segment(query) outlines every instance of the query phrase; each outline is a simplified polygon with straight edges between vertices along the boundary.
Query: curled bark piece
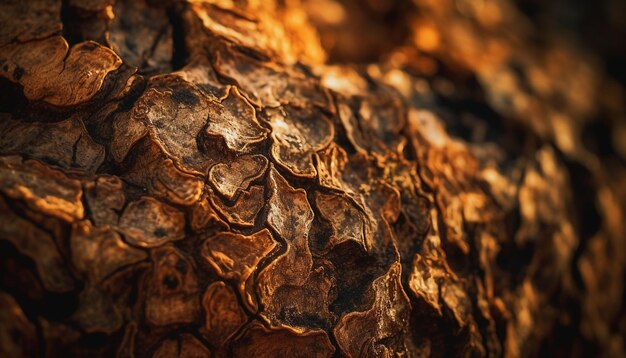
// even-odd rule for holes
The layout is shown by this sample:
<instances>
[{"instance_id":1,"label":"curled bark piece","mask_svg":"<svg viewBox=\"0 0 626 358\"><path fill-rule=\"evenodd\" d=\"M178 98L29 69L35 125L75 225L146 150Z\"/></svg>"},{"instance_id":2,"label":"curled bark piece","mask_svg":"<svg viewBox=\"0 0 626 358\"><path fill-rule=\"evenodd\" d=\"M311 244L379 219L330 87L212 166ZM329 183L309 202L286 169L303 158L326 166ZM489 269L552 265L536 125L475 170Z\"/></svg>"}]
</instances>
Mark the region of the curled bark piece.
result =
<instances>
[{"instance_id":1,"label":"curled bark piece","mask_svg":"<svg viewBox=\"0 0 626 358\"><path fill-rule=\"evenodd\" d=\"M298 71L287 71L272 62L263 62L256 58L244 54L222 43L213 64L219 74L235 81L249 100L257 107L278 107L282 104L300 107L307 107L311 104L327 107L329 99L326 93L319 83Z\"/></svg>"},{"instance_id":2,"label":"curled bark piece","mask_svg":"<svg viewBox=\"0 0 626 358\"><path fill-rule=\"evenodd\" d=\"M218 51L214 64L217 72L224 76L234 80L238 79L238 85L254 105L258 107L265 106L277 107L281 104L274 93L274 88L264 80L258 80L261 78L268 78L268 73L276 73L271 69L263 66L257 61L238 52L227 46L223 46L224 51Z\"/></svg>"},{"instance_id":3,"label":"curled bark piece","mask_svg":"<svg viewBox=\"0 0 626 358\"><path fill-rule=\"evenodd\" d=\"M202 195L203 183L201 179L196 176L185 173L180 170L176 167L171 159L166 159L155 170L156 174L151 183L154 191L162 195L171 202L176 204L188 206L198 201Z\"/></svg>"},{"instance_id":4,"label":"curled bark piece","mask_svg":"<svg viewBox=\"0 0 626 358\"><path fill-rule=\"evenodd\" d=\"M105 151L103 147L93 141L79 117L73 116L66 120L53 123L45 123L39 122L29 123L9 118L3 118L0 124L0 149L4 152L19 152L32 158L47 162L65 169L76 169L93 174L104 161Z\"/></svg>"},{"instance_id":5,"label":"curled bark piece","mask_svg":"<svg viewBox=\"0 0 626 358\"><path fill-rule=\"evenodd\" d=\"M181 170L175 165L173 160L167 157L156 142L150 139L144 139L137 144L136 150L143 152L144 156L143 160L135 160L128 164L127 170L123 178L128 182L132 184L147 188L147 193L166 200L174 204L188 206L193 204L201 197L204 184L204 180L197 175L189 174Z\"/></svg>"},{"instance_id":6,"label":"curled bark piece","mask_svg":"<svg viewBox=\"0 0 626 358\"><path fill-rule=\"evenodd\" d=\"M466 293L457 283L447 282L442 285L441 292L441 296L443 301L446 305L453 313L455 319L460 327L467 325L470 320L471 303L469 298Z\"/></svg>"},{"instance_id":7,"label":"curled bark piece","mask_svg":"<svg viewBox=\"0 0 626 358\"><path fill-rule=\"evenodd\" d=\"M201 199L191 207L190 218L190 227L195 232L200 232L215 229L228 229L229 225L221 219L214 208L210 203L207 193L205 192Z\"/></svg>"},{"instance_id":8,"label":"curled bark piece","mask_svg":"<svg viewBox=\"0 0 626 358\"><path fill-rule=\"evenodd\" d=\"M68 222L82 218L84 214L84 209L81 201L82 189L79 181L68 178L63 172L51 168L34 160L22 160L19 156L0 157L0 191L12 199L24 201L33 210L42 212Z\"/></svg>"},{"instance_id":9,"label":"curled bark piece","mask_svg":"<svg viewBox=\"0 0 626 358\"><path fill-rule=\"evenodd\" d=\"M303 330L302 326L296 322L289 319L288 309L281 304L281 291L294 289L299 292L295 295L306 295L307 287L303 293L299 287L307 286L313 263L308 240L309 233L314 215L307 199L306 192L302 189L294 189L271 165L268 178L271 193L268 205L267 223L285 240L286 248L285 252L275 259L259 274L258 283L259 298L265 309L260 315L276 326L287 325L293 328L299 327L299 331ZM320 289L326 295L333 282L320 277L313 285L322 285L312 290ZM303 300L295 300L291 303L296 306L303 304ZM326 313L325 319L329 319L330 314Z\"/></svg>"},{"instance_id":10,"label":"curled bark piece","mask_svg":"<svg viewBox=\"0 0 626 358\"><path fill-rule=\"evenodd\" d=\"M318 209L323 217L330 222L333 231L326 246L330 250L336 245L352 240L360 246L366 251L370 248L371 243L367 242L365 237L366 221L364 215L351 200L344 196L333 194L328 195L317 192L315 196L315 202Z\"/></svg>"},{"instance_id":11,"label":"curled bark piece","mask_svg":"<svg viewBox=\"0 0 626 358\"><path fill-rule=\"evenodd\" d=\"M349 190L341 179L343 170L348 160L348 156L344 149L331 143L328 148L318 152L315 156L316 160L316 166L319 184L324 187L341 191L345 191Z\"/></svg>"},{"instance_id":12,"label":"curled bark piece","mask_svg":"<svg viewBox=\"0 0 626 358\"><path fill-rule=\"evenodd\" d=\"M328 261L315 261L306 279L302 284L296 285L285 284L278 287L268 287L271 291L271 299L265 296L261 297L264 306L260 316L268 321L272 326L289 328L299 333L304 332L311 328L329 328L336 322L337 316L330 311L329 302L333 302L336 297L336 281L335 277L336 272L332 263ZM260 281L259 285L266 285L268 281ZM282 264L287 265L289 258L283 260Z\"/></svg>"},{"instance_id":13,"label":"curled bark piece","mask_svg":"<svg viewBox=\"0 0 626 358\"><path fill-rule=\"evenodd\" d=\"M317 35L312 27L296 8L282 9L274 3L258 3L254 2L238 3L223 1L210 1L201 3L193 3L191 9L200 21L204 30L209 32L212 36L225 39L229 42L242 44L256 52L270 58L280 58L282 62L292 64L299 58L308 62L317 63L322 61L325 55L320 45Z\"/></svg>"},{"instance_id":14,"label":"curled bark piece","mask_svg":"<svg viewBox=\"0 0 626 358\"><path fill-rule=\"evenodd\" d=\"M269 208L267 216L267 222L279 235L286 243L287 249L285 253L275 260L259 275L270 281L260 286L263 292L269 294L278 286L287 283L295 285L302 284L308 275L312 264L311 254L308 245L308 235L313 219L313 212L307 200L306 193L303 189L294 189L271 165L268 177L269 187L271 192L268 204ZM292 268L288 270L281 269L282 265L288 265Z\"/></svg>"},{"instance_id":15,"label":"curled bark piece","mask_svg":"<svg viewBox=\"0 0 626 358\"><path fill-rule=\"evenodd\" d=\"M238 157L229 163L219 163L210 168L208 179L220 194L224 195L228 200L232 200L235 196L238 190L243 190L247 189L250 183L262 176L268 164L267 159L261 155L246 155Z\"/></svg>"},{"instance_id":16,"label":"curled bark piece","mask_svg":"<svg viewBox=\"0 0 626 358\"><path fill-rule=\"evenodd\" d=\"M307 247L306 242L313 218L314 214L308 202L305 190L293 188L280 174L272 165L268 176L269 190L270 188L269 210L267 218L267 223L285 240L289 243L295 246Z\"/></svg>"},{"instance_id":17,"label":"curled bark piece","mask_svg":"<svg viewBox=\"0 0 626 358\"><path fill-rule=\"evenodd\" d=\"M343 127L346 132L346 135L351 144L352 144L359 153L367 153L368 146L365 139L361 133L359 129L358 120L348 102L340 99L337 104L338 110L338 115Z\"/></svg>"},{"instance_id":18,"label":"curled bark piece","mask_svg":"<svg viewBox=\"0 0 626 358\"><path fill-rule=\"evenodd\" d=\"M100 227L93 227L89 221L80 221L73 225L70 241L70 245L72 254L72 260L77 269L88 277L95 283L100 283L115 272L126 266L134 264L147 258L147 254L142 250L131 247L122 240L119 234L108 226Z\"/></svg>"},{"instance_id":19,"label":"curled bark piece","mask_svg":"<svg viewBox=\"0 0 626 358\"><path fill-rule=\"evenodd\" d=\"M170 74L154 77L146 90L136 102L131 110L118 116L114 122L115 134L112 145L115 158L119 161L123 160L133 144L143 137L149 134L166 156L173 160L176 165L192 173L205 173L209 163L198 147L197 137L207 122L207 117L211 111L210 103L195 86L178 76Z\"/></svg>"},{"instance_id":20,"label":"curled bark piece","mask_svg":"<svg viewBox=\"0 0 626 358\"><path fill-rule=\"evenodd\" d=\"M122 214L119 221L119 228L125 236L126 241L133 245L144 247L153 247L160 246L172 241L180 240L184 238L184 225L183 214L174 208L155 199L150 197L143 197L138 200L129 203Z\"/></svg>"},{"instance_id":21,"label":"curled bark piece","mask_svg":"<svg viewBox=\"0 0 626 358\"><path fill-rule=\"evenodd\" d=\"M10 78L24 87L24 94L29 100L38 101L44 101L55 106L70 106L89 101L99 90L107 74L115 70L121 65L122 61L113 51L94 42L88 41L77 44L70 49L68 44L62 36L54 36L46 39L33 41L22 45L9 45L0 49L0 61L7 64L0 69L0 74L4 77ZM18 76L12 76L13 73L22 73Z\"/></svg>"},{"instance_id":22,"label":"curled bark piece","mask_svg":"<svg viewBox=\"0 0 626 358\"><path fill-rule=\"evenodd\" d=\"M267 110L268 120L272 128L272 147L271 152L274 159L278 164L290 171L293 175L311 178L317 176L312 157L315 152L325 147L332 140L334 133L334 128L328 119L320 112L316 111L308 112L289 107L282 107L278 109Z\"/></svg>"},{"instance_id":23,"label":"curled bark piece","mask_svg":"<svg viewBox=\"0 0 626 358\"><path fill-rule=\"evenodd\" d=\"M258 268L260 261L267 255L274 250L277 245L268 229L264 229L250 236L225 232L213 237L209 238L204 241L201 253L203 257L216 271L218 275L224 279L235 281L243 301L252 311L256 311L257 304L254 298L254 291L253 274Z\"/></svg>"},{"instance_id":24,"label":"curled bark piece","mask_svg":"<svg viewBox=\"0 0 626 358\"><path fill-rule=\"evenodd\" d=\"M205 311L205 315L204 334L210 343L218 347L223 346L225 342L233 336L237 331L241 327L247 322L247 316L239 304L236 296L232 289L223 282L215 282L208 287L204 295L202 303Z\"/></svg>"},{"instance_id":25,"label":"curled bark piece","mask_svg":"<svg viewBox=\"0 0 626 358\"><path fill-rule=\"evenodd\" d=\"M125 203L125 197L123 191L123 183L118 177L105 175L106 176L99 176L93 181L88 181L83 184L85 196L91 212L91 218L97 226L109 225L113 226L117 224L119 218L119 214L122 210Z\"/></svg>"},{"instance_id":26,"label":"curled bark piece","mask_svg":"<svg viewBox=\"0 0 626 358\"><path fill-rule=\"evenodd\" d=\"M390 152L395 153L400 152L406 143L404 137L398 135L404 126L405 118L402 105L395 99L381 92L379 97L370 96L365 98L355 97L350 101L340 97L337 103L339 118L346 132L348 139L358 152L372 154L379 160L389 155Z\"/></svg>"},{"instance_id":27,"label":"curled bark piece","mask_svg":"<svg viewBox=\"0 0 626 358\"><path fill-rule=\"evenodd\" d=\"M406 119L405 108L399 99L381 93L376 96L371 96L359 103L358 115L360 119L359 123L361 124L362 132L365 136L367 142L367 146L371 152L383 154L388 150L396 153L401 151L407 141L404 137L399 135L404 126Z\"/></svg>"},{"instance_id":28,"label":"curled bark piece","mask_svg":"<svg viewBox=\"0 0 626 358\"><path fill-rule=\"evenodd\" d=\"M64 292L72 290L75 284L74 280L63 263L63 259L58 250L52 237L45 231L37 227L31 222L19 217L12 212L4 200L0 199L0 238L7 240L15 246L20 253L32 259L44 286L48 290L55 292Z\"/></svg>"},{"instance_id":29,"label":"curled bark piece","mask_svg":"<svg viewBox=\"0 0 626 358\"><path fill-rule=\"evenodd\" d=\"M253 147L266 139L269 131L258 123L255 110L239 92L236 87L229 87L225 98L221 98L221 102L211 102L209 117L206 130L209 135L217 136L223 138L228 148L237 152L247 152Z\"/></svg>"},{"instance_id":30,"label":"curled bark piece","mask_svg":"<svg viewBox=\"0 0 626 358\"><path fill-rule=\"evenodd\" d=\"M258 18L249 18L252 14L245 14L235 6L226 2L220 3L219 1L214 3L192 3L192 10L202 22L205 28L216 36L223 37L233 42L245 44L246 47L252 48L257 51L276 55L281 49L283 53L289 53L288 44L276 42L274 37L269 34L276 29L266 28L269 24L265 24Z\"/></svg>"},{"instance_id":31,"label":"curled bark piece","mask_svg":"<svg viewBox=\"0 0 626 358\"><path fill-rule=\"evenodd\" d=\"M368 311L348 313L341 318L334 331L338 344L342 352L349 356L359 356L363 355L378 356L402 354L406 349L403 335L407 332L410 302L403 289L400 280L401 268L399 263L393 263L389 270L385 275L374 280L369 293L375 298L372 306ZM370 324L373 320L376 324Z\"/></svg>"},{"instance_id":32,"label":"curled bark piece","mask_svg":"<svg viewBox=\"0 0 626 358\"><path fill-rule=\"evenodd\" d=\"M248 190L243 191L232 206L226 204L220 199L214 195L211 196L211 201L213 205L221 214L225 216L227 220L230 224L247 227L251 227L253 226L258 213L264 207L263 187L259 186L253 186Z\"/></svg>"},{"instance_id":33,"label":"curled bark piece","mask_svg":"<svg viewBox=\"0 0 626 358\"><path fill-rule=\"evenodd\" d=\"M411 292L418 297L422 299L433 308L439 314L441 314L441 307L439 302L440 290L437 280L440 278L440 274L428 265L430 264L421 256L417 253L413 262L413 270L410 275L409 282L409 287Z\"/></svg>"},{"instance_id":34,"label":"curled bark piece","mask_svg":"<svg viewBox=\"0 0 626 358\"><path fill-rule=\"evenodd\" d=\"M136 104L133 110L133 117L147 125L156 142L173 161L179 166L204 173L207 161L198 148L197 137L206 123L206 119L210 111L209 106L200 91L176 76L165 75L161 77L154 78L154 87L147 90Z\"/></svg>"}]
</instances>

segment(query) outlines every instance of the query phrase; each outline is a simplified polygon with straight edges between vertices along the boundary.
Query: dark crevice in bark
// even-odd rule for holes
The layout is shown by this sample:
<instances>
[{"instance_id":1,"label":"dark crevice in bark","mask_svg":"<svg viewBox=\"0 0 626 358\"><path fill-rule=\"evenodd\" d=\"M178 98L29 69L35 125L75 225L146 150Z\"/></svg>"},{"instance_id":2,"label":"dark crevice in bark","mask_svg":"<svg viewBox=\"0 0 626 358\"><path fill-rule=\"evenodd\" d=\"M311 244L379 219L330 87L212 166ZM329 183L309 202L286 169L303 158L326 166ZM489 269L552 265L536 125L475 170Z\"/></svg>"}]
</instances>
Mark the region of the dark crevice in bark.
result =
<instances>
[{"instance_id":1,"label":"dark crevice in bark","mask_svg":"<svg viewBox=\"0 0 626 358\"><path fill-rule=\"evenodd\" d=\"M62 34L68 43L70 47L80 42L91 40L108 47L109 45L106 38L106 32L108 31L109 21L104 11L92 11L78 8L70 4L70 0L62 0L61 7L61 21L63 25L63 29Z\"/></svg>"},{"instance_id":2,"label":"dark crevice in bark","mask_svg":"<svg viewBox=\"0 0 626 358\"><path fill-rule=\"evenodd\" d=\"M186 34L185 25L182 13L186 5L181 4L177 4L167 8L167 15L172 28L172 32L173 50L171 64L173 72L174 71L181 69L188 63L188 53L186 45Z\"/></svg>"},{"instance_id":3,"label":"dark crevice in bark","mask_svg":"<svg viewBox=\"0 0 626 358\"><path fill-rule=\"evenodd\" d=\"M71 47L71 46L80 41L79 36L76 32L75 19L75 10L72 9L69 3L69 0L62 0L61 11L61 19L63 26L63 36Z\"/></svg>"},{"instance_id":4,"label":"dark crevice in bark","mask_svg":"<svg viewBox=\"0 0 626 358\"><path fill-rule=\"evenodd\" d=\"M0 78L0 113L15 113L23 109L27 106L28 102L23 92L23 88L19 85L4 78Z\"/></svg>"},{"instance_id":5,"label":"dark crevice in bark","mask_svg":"<svg viewBox=\"0 0 626 358\"><path fill-rule=\"evenodd\" d=\"M577 231L580 233L579 238L579 242L573 254L571 262L571 270L574 281L582 291L586 288L583 281L579 267L579 260L588 248L588 241L597 234L601 233L604 220L597 207L599 198L595 189L596 185L594 176L583 166L574 162L566 162L569 170L569 179L572 187L573 201L571 208L573 217L573 223L577 224Z\"/></svg>"}]
</instances>

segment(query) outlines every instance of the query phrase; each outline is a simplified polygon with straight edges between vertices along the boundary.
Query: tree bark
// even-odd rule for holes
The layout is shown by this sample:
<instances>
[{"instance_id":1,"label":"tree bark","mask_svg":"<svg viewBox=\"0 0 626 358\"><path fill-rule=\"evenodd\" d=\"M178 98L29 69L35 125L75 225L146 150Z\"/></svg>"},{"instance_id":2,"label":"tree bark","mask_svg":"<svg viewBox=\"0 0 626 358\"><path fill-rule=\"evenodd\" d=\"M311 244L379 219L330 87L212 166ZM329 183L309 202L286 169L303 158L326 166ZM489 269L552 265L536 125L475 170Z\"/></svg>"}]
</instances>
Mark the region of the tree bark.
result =
<instances>
[{"instance_id":1,"label":"tree bark","mask_svg":"<svg viewBox=\"0 0 626 358\"><path fill-rule=\"evenodd\" d=\"M0 3L0 307L0 356L214 356L321 357L601 355L623 357L626 322L624 299L626 171L624 84L613 71L614 47L595 47L546 23L534 22L515 2L424 2L375 6L354 1L257 2L253 1L10 0Z\"/></svg>"}]
</instances>

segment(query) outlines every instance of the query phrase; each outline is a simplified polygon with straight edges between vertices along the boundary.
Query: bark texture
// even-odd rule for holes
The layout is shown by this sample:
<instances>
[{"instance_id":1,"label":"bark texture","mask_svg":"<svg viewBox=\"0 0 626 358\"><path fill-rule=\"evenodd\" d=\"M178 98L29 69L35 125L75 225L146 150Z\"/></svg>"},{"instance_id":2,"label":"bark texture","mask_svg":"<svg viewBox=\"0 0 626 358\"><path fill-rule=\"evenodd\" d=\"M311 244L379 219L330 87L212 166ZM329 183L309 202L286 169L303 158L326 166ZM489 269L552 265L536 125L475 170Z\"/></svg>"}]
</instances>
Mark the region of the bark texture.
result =
<instances>
[{"instance_id":1,"label":"bark texture","mask_svg":"<svg viewBox=\"0 0 626 358\"><path fill-rule=\"evenodd\" d=\"M550 27L551 22L529 22L533 7L503 0L384 2L289 1L7 0L0 7L0 356L309 357L535 356L540 354L624 356L626 317L623 288L626 250L626 123L624 86L612 63L620 48L590 46Z\"/></svg>"}]
</instances>

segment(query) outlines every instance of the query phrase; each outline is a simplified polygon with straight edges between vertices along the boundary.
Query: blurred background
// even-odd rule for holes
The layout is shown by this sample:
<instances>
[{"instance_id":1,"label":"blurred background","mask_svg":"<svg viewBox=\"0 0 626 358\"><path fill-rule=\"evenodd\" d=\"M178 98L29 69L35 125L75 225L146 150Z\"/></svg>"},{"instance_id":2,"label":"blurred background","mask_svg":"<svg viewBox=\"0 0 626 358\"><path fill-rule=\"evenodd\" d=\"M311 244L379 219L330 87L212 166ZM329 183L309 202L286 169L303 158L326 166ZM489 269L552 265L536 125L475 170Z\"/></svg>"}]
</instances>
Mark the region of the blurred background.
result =
<instances>
[{"instance_id":1,"label":"blurred background","mask_svg":"<svg viewBox=\"0 0 626 358\"><path fill-rule=\"evenodd\" d=\"M516 155L532 140L551 143L591 180L609 185L616 201L624 204L626 194L626 3L622 0L595 1L489 0L303 0L300 3L317 30L328 64L350 64L398 89L413 105L431 110L444 120L447 131L470 142L495 142Z\"/></svg>"},{"instance_id":2,"label":"blurred background","mask_svg":"<svg viewBox=\"0 0 626 358\"><path fill-rule=\"evenodd\" d=\"M547 145L553 148L567 169L574 196L572 211L580 242L573 261L572 271L581 291L559 288L558 299L561 318L549 329L536 354L562 356L593 356L623 351L626 339L625 267L626 253L626 122L626 1L542 0L303 0L304 9L316 28L329 65L351 64L356 70L393 87L412 105L435 113L451 135L475 145L475 153L489 149L484 143L494 143L506 150L497 166L504 173L523 157L533 158L537 148ZM522 260L527 253L518 247L509 256L511 261ZM544 275L551 275L549 264L542 267ZM544 329L536 324L535 331Z\"/></svg>"}]
</instances>

